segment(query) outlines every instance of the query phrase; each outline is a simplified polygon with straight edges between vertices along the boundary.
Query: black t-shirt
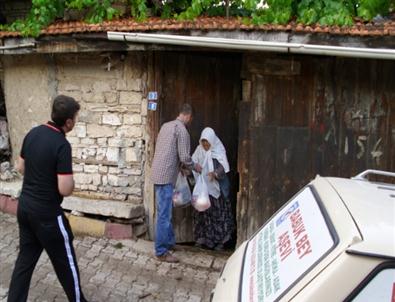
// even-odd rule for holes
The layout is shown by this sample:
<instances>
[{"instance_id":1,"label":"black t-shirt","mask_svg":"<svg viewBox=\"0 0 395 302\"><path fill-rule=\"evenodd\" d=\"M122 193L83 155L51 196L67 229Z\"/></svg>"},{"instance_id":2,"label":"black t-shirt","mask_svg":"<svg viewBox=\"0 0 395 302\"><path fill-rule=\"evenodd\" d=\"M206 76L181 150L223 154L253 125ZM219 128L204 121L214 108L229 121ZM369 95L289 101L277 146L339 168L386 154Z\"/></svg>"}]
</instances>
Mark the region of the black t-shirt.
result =
<instances>
[{"instance_id":1,"label":"black t-shirt","mask_svg":"<svg viewBox=\"0 0 395 302\"><path fill-rule=\"evenodd\" d=\"M57 175L63 175L72 174L72 159L70 143L66 140L64 132L53 123L51 121L47 124L35 127L28 133L24 139L20 156L25 160L25 168L23 185L21 195L19 199L19 206L26 211L43 215L59 215L62 211L60 205L63 199L58 190L58 186Z\"/></svg>"}]
</instances>

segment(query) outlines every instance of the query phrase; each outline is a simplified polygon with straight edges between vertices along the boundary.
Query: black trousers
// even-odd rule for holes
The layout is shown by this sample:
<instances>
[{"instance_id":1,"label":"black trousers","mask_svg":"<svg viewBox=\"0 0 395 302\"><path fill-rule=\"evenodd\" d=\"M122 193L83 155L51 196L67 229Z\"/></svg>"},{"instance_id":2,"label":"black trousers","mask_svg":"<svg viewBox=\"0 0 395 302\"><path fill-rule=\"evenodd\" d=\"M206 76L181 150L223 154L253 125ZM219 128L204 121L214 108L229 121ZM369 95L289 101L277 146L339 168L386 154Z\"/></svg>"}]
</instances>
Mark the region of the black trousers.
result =
<instances>
[{"instance_id":1,"label":"black trousers","mask_svg":"<svg viewBox=\"0 0 395 302\"><path fill-rule=\"evenodd\" d=\"M20 237L20 250L16 262L11 281L8 296L8 302L22 302L27 300L32 274L41 254L44 248L47 253L55 270L57 276L67 296L69 301L82 302L86 301L81 290L79 272L74 249L72 244L73 236L70 226L66 217L62 214L58 216L42 216L32 214L18 208L17 215Z\"/></svg>"}]
</instances>

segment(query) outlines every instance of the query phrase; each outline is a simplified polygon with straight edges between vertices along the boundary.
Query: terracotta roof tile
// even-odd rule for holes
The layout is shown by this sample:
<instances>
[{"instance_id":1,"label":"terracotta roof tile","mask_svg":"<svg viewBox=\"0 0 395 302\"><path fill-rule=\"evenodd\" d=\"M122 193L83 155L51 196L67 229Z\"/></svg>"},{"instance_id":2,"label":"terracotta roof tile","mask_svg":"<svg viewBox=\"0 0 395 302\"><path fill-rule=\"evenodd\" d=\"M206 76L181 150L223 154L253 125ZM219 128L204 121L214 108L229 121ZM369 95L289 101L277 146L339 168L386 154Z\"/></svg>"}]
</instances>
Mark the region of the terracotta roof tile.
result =
<instances>
[{"instance_id":1,"label":"terracotta roof tile","mask_svg":"<svg viewBox=\"0 0 395 302\"><path fill-rule=\"evenodd\" d=\"M43 35L55 35L76 33L91 32L121 31L132 32L141 31L145 32L149 31L168 30L174 31L190 29L203 30L230 30L283 31L291 31L303 33L327 33L335 35L370 36L395 36L395 20L389 20L378 24L370 23L363 23L358 19L353 26L348 27L313 25L305 25L292 21L286 25L266 24L260 25L244 24L241 18L205 17L201 17L193 21L180 21L173 19L167 19L165 20L155 17L142 22L137 22L133 18L102 22L102 24L90 24L79 21L59 21L52 24L40 33ZM15 32L3 32L0 32L0 38L20 36Z\"/></svg>"}]
</instances>

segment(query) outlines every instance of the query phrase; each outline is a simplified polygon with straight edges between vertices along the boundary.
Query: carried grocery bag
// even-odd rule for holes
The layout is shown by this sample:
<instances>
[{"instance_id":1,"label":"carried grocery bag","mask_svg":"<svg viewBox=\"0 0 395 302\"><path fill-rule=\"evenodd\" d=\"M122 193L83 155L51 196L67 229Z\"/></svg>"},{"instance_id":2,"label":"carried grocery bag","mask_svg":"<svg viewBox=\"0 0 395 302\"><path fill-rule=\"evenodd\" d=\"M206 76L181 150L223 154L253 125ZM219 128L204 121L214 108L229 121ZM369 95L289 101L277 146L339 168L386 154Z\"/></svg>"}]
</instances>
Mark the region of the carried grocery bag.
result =
<instances>
[{"instance_id":1,"label":"carried grocery bag","mask_svg":"<svg viewBox=\"0 0 395 302\"><path fill-rule=\"evenodd\" d=\"M207 210L211 205L209 197L207 185L202 174L200 174L197 179L196 184L193 191L192 198L192 205L197 211L201 212Z\"/></svg>"},{"instance_id":2,"label":"carried grocery bag","mask_svg":"<svg viewBox=\"0 0 395 302\"><path fill-rule=\"evenodd\" d=\"M192 197L188 182L186 176L184 176L180 171L177 178L177 181L173 192L173 196L172 198L174 207L180 207L189 205L191 202Z\"/></svg>"}]
</instances>

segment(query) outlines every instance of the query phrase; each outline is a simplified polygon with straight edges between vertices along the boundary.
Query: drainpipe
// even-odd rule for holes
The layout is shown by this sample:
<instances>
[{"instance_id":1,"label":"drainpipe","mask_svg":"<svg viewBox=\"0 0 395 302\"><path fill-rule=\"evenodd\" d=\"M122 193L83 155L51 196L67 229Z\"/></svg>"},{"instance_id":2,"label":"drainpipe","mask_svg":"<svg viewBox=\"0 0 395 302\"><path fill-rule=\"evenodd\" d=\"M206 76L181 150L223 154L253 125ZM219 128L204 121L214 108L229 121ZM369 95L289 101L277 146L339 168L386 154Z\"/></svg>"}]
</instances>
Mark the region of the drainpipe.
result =
<instances>
[{"instance_id":1,"label":"drainpipe","mask_svg":"<svg viewBox=\"0 0 395 302\"><path fill-rule=\"evenodd\" d=\"M250 40L204 37L156 34L137 33L117 32L107 32L107 36L109 40L118 41L143 43L164 44L201 47L207 47L223 49L244 50L263 51L304 54L353 57L364 58L395 60L395 49L386 49L364 48L320 45L280 42Z\"/></svg>"}]
</instances>

